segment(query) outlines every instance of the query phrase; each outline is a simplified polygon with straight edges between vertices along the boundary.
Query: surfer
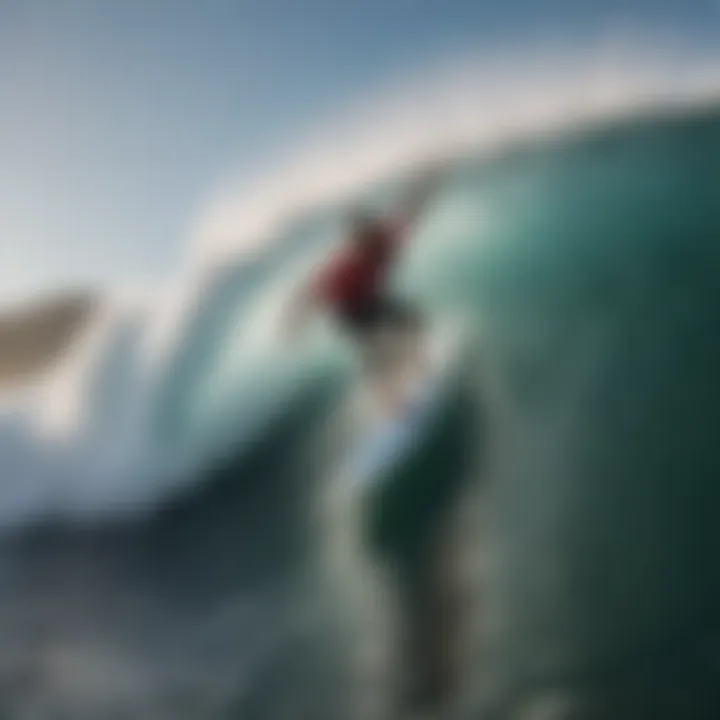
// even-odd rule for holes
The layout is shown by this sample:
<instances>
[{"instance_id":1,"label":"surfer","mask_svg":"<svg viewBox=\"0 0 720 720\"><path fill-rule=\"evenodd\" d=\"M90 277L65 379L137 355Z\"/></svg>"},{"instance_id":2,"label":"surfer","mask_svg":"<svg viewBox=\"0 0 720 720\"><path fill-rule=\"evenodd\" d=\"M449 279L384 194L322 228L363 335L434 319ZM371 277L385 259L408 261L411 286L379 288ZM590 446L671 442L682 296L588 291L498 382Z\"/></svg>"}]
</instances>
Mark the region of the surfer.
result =
<instances>
[{"instance_id":1,"label":"surfer","mask_svg":"<svg viewBox=\"0 0 720 720\"><path fill-rule=\"evenodd\" d=\"M398 371L407 380L423 367L422 337L423 319L420 310L409 302L390 293L387 284L390 273L437 185L439 174L438 168L434 166L418 176L398 209L389 218L367 211L356 211L351 215L343 244L302 287L291 308L289 327L292 333L311 310L324 311L331 316L342 331L354 341L359 351L364 369L371 383L376 383L381 396L391 409L397 409L402 403Z\"/></svg>"},{"instance_id":2,"label":"surfer","mask_svg":"<svg viewBox=\"0 0 720 720\"><path fill-rule=\"evenodd\" d=\"M388 280L440 180L441 167L434 165L416 176L398 206L387 217L371 212L356 212L350 216L343 243L311 277L303 282L289 309L287 332L294 334L311 312L327 313L353 342L358 350L370 389L377 393L380 408L393 418L407 410L408 383L422 379L426 369L425 320L418 307L390 291ZM452 631L454 587L448 576L451 554L446 536L435 515L443 515L441 502L436 502L416 523L421 541L411 532L412 539L400 542L401 548L388 553L390 566L396 570L399 609L399 636L400 682L395 700L403 712L440 706L448 699L453 682L452 652L454 635ZM451 490L452 486L443 473L441 484Z\"/></svg>"}]
</instances>

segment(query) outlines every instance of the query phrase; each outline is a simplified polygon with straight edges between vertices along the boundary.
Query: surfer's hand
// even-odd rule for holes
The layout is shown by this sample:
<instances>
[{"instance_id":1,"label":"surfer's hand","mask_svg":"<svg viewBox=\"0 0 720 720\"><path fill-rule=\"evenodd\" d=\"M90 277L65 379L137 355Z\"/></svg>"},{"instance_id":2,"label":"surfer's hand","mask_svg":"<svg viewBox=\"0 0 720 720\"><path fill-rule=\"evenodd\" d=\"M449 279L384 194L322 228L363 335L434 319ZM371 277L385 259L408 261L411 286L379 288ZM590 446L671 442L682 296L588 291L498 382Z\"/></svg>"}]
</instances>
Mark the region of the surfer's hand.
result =
<instances>
[{"instance_id":1,"label":"surfer's hand","mask_svg":"<svg viewBox=\"0 0 720 720\"><path fill-rule=\"evenodd\" d=\"M423 211L428 201L438 188L446 172L447 163L437 160L431 160L416 168L405 202L405 213L410 224L414 224Z\"/></svg>"}]
</instances>

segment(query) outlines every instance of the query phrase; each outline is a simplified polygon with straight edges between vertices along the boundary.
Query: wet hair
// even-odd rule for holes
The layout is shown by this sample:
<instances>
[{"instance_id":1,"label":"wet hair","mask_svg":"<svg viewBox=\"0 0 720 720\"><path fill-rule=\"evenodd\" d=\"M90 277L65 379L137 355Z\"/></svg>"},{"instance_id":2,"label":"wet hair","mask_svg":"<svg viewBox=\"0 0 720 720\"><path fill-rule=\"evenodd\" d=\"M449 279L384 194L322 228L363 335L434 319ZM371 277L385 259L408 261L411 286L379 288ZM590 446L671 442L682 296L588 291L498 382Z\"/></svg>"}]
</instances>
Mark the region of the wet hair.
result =
<instances>
[{"instance_id":1,"label":"wet hair","mask_svg":"<svg viewBox=\"0 0 720 720\"><path fill-rule=\"evenodd\" d=\"M382 220L378 215L369 210L361 209L351 213L348 220L349 236L352 242L364 245L368 243L373 244L377 237L378 230L381 230L383 225Z\"/></svg>"},{"instance_id":2,"label":"wet hair","mask_svg":"<svg viewBox=\"0 0 720 720\"><path fill-rule=\"evenodd\" d=\"M378 217L368 209L356 209L349 214L348 221L348 225L351 233L358 234L374 230L379 221Z\"/></svg>"}]
</instances>

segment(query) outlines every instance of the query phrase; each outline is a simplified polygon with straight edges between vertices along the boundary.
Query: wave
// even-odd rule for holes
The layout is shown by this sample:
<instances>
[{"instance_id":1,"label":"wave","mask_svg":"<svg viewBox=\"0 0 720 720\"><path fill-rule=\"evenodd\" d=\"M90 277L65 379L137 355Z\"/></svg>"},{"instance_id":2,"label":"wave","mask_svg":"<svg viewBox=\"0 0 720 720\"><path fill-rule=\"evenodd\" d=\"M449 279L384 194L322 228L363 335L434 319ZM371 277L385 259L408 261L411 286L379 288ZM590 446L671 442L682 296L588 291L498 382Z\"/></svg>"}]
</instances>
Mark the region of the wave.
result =
<instances>
[{"instance_id":1,"label":"wave","mask_svg":"<svg viewBox=\"0 0 720 720\"><path fill-rule=\"evenodd\" d=\"M670 112L715 98L720 84L720 66L714 59L635 51L609 69L598 53L538 55L544 62L517 61L494 57L460 59L427 76L427 88L415 81L383 91L391 102L369 99L350 111L354 121L337 120L294 156L283 159L281 171L256 180L237 197L232 191L211 205L196 227L200 243L189 252L184 270L165 290L131 301L110 290L105 308L46 383L8 401L0 430L1 455L0 522L9 527L52 517L93 520L147 513L203 479L205 469L255 444L293 409L338 394L352 376L352 359L334 336L320 328L310 341L289 353L275 333L277 317L296 281L332 246L343 205L360 197L387 202L413 166L434 157L445 157L454 169L424 223L397 285L418 295L431 309L467 307L477 282L462 273L476 273L484 255L503 239L503 209L513 198L492 198L493 190L481 195L467 176L492 165L494 155L529 151L552 138L561 143L571 128L586 133L601 120L611 125L652 108ZM468 162L470 148L481 158ZM231 235L234 243L218 242Z\"/></svg>"}]
</instances>

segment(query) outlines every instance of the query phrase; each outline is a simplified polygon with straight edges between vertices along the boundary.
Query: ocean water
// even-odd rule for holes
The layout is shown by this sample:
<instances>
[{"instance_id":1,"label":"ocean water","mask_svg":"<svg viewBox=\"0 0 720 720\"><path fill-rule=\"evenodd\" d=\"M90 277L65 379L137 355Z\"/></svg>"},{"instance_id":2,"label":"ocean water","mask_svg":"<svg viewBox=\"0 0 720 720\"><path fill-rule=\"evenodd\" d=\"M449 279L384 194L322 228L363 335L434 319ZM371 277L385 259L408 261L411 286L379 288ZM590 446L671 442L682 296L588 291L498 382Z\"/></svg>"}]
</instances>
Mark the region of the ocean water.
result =
<instances>
[{"instance_id":1,"label":"ocean water","mask_svg":"<svg viewBox=\"0 0 720 720\"><path fill-rule=\"evenodd\" d=\"M309 211L251 260L226 261L167 306L111 305L49 383L7 403L0 423L0 558L0 716L11 718L334 719L382 716L398 665L393 631L432 551L436 528L450 526L463 606L457 610L462 649L455 700L460 718L711 718L720 715L715 630L720 588L716 507L719 498L720 360L720 111L713 105L663 117L654 114L506 147L500 152L455 160L394 280L398 291L416 298L432 319L463 318L472 339L458 380L429 432L378 491L339 499L332 493L339 461L354 438L341 413L358 377L351 351L325 327L290 351L272 329L290 287L332 244L342 215L332 203Z\"/></svg>"}]
</instances>

